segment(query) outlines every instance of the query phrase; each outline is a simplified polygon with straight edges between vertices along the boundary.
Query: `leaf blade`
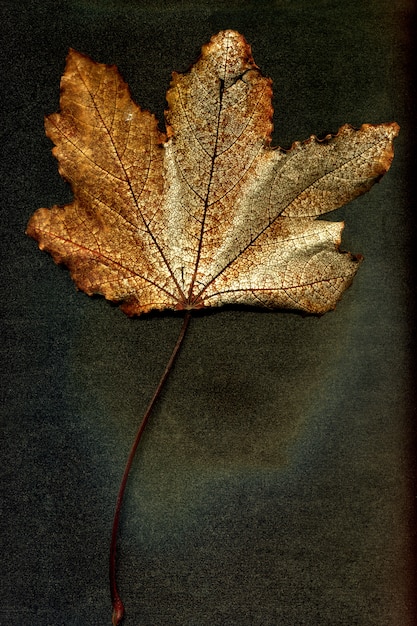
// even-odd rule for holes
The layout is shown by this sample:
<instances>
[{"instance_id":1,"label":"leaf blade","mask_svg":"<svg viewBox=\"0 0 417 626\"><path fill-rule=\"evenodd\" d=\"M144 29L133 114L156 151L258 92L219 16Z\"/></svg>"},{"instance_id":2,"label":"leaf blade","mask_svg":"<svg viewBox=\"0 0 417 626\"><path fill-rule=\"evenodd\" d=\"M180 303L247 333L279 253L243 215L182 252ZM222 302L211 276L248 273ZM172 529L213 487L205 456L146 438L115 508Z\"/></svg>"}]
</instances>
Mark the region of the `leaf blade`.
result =
<instances>
[{"instance_id":1,"label":"leaf blade","mask_svg":"<svg viewBox=\"0 0 417 626\"><path fill-rule=\"evenodd\" d=\"M267 232L248 248L219 275L201 295L208 306L221 306L227 304L245 304L265 306L269 308L287 308L317 314L321 314L334 309L342 294L352 281L362 259L348 253L340 254L339 247L344 223L319 221L313 221L306 218L295 220L288 218L282 218L273 224L274 239Z\"/></svg>"},{"instance_id":2,"label":"leaf blade","mask_svg":"<svg viewBox=\"0 0 417 626\"><path fill-rule=\"evenodd\" d=\"M335 136L295 143L288 152L270 147L272 125L271 80L262 76L252 57L250 46L240 34L231 30L218 33L203 47L200 59L183 75L175 73L168 93L167 136L159 132L155 117L133 103L127 86L114 67L97 64L78 52L70 51L61 86L61 111L46 118L46 132L55 143L54 153L58 160L60 173L72 184L75 200L63 208L41 209L30 220L27 232L59 262L67 264L78 287L89 294L100 293L110 300L121 302L124 311L134 316L155 308L190 309L236 302L299 309L320 314L333 308L356 272L361 258L339 253L341 227L314 218L335 209L369 190L389 168L393 157L393 141L400 128L395 122L378 125L364 124L358 131L345 124Z\"/></svg>"},{"instance_id":3,"label":"leaf blade","mask_svg":"<svg viewBox=\"0 0 417 626\"><path fill-rule=\"evenodd\" d=\"M315 217L336 209L368 191L388 171L394 155L392 142L399 132L398 124L394 123L376 125L364 124L358 131L348 125L342 126L334 137L330 136L323 141L318 141L314 136L302 144L296 144L287 155L287 162L294 159L289 168L282 167L278 173L271 191L271 201L273 201L276 190L282 187L283 179L293 179L301 190L280 214L289 217ZM304 167L299 167L298 163L300 158Z\"/></svg>"},{"instance_id":4,"label":"leaf blade","mask_svg":"<svg viewBox=\"0 0 417 626\"><path fill-rule=\"evenodd\" d=\"M114 301L128 300L127 312L134 308L136 313L158 308L174 307L181 293L172 276L161 245L164 219L160 199L163 192L163 153L161 143L165 137L157 130L157 122L153 115L140 109L131 99L128 88L114 67L96 63L83 55L71 50L68 56L66 69L61 84L61 111L46 118L45 124L47 135L55 142L54 155L58 158L60 174L70 182L75 196L74 202L62 208L42 209L35 213L28 225L28 234L38 240L41 248L50 251L56 262L66 263L77 286L88 294L99 293Z\"/></svg>"}]
</instances>

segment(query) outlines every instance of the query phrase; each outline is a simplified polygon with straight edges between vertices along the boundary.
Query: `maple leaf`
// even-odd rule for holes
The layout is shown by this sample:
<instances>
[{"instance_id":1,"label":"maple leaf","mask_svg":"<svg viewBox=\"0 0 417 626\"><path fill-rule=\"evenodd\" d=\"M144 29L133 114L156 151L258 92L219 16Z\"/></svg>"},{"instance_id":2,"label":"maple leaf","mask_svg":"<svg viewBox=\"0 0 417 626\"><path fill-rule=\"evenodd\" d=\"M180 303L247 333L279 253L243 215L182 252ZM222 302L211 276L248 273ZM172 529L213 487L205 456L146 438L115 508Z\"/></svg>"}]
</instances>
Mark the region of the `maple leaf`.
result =
<instances>
[{"instance_id":1,"label":"maple leaf","mask_svg":"<svg viewBox=\"0 0 417 626\"><path fill-rule=\"evenodd\" d=\"M128 315L140 314L155 309L186 310L181 330L169 361L140 424L124 472L117 499L110 550L110 582L114 626L121 622L125 611L116 586L116 544L121 506L131 465L145 427L185 336L192 309L235 303L301 310L320 314L332 309L356 273L361 258L339 251L343 223L315 220L318 216L336 209L368 190L389 169L393 156L393 141L399 130L398 124L363 125L358 131L345 124L336 135L320 140L313 136L303 143L296 142L289 151L270 147L272 127L271 80L263 76L253 60L250 47L240 34L228 29L213 37L194 66L185 75L175 73L167 95L166 134L159 132L155 116L139 108L132 100L127 86L114 67L96 63L71 49L61 84L61 111L45 118L46 133L54 141L60 174L71 183L75 201L65 206L37 210L29 222L27 232L60 263L66 263L78 288L89 294L98 293L118 303Z\"/></svg>"},{"instance_id":2,"label":"maple leaf","mask_svg":"<svg viewBox=\"0 0 417 626\"><path fill-rule=\"evenodd\" d=\"M167 134L160 133L154 115L139 108L132 100L127 86L114 67L96 63L71 49L61 84L61 111L46 118L46 132L56 145L53 151L59 162L59 171L72 185L75 200L63 208L39 209L30 220L27 232L59 262L66 263L78 288L89 294L98 293L113 301L121 302L123 311L133 316L154 309L192 309L234 303L294 309L320 314L332 309L356 273L361 258L339 251L343 224L314 219L365 193L389 169L393 156L392 142L399 129L398 124L363 125L358 131L345 124L336 135L320 140L313 136L303 143L295 142L289 151L270 148L272 125L271 80L263 76L253 61L250 47L240 34L229 29L214 36L194 66L185 74L174 73L168 95Z\"/></svg>"}]
</instances>

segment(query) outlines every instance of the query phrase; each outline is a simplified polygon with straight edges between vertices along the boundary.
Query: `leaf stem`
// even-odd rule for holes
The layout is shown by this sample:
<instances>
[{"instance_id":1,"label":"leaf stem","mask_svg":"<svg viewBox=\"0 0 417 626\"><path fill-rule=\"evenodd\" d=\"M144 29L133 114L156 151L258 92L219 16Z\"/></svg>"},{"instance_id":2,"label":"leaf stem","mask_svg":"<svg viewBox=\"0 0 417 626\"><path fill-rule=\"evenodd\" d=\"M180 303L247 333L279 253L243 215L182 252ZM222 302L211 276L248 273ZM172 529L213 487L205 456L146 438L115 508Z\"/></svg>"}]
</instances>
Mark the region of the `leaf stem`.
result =
<instances>
[{"instance_id":1,"label":"leaf stem","mask_svg":"<svg viewBox=\"0 0 417 626\"><path fill-rule=\"evenodd\" d=\"M179 335L168 362L152 398L148 405L138 429L126 463L116 502L111 538L109 566L110 590L113 610L112 619L113 626L117 626L123 618L124 612L124 606L118 591L116 577L116 563L117 541L121 509L126 486L133 461L135 457L136 451L149 418L158 399L171 370L174 362L183 342L191 317L191 312L187 311L185 315Z\"/></svg>"}]
</instances>

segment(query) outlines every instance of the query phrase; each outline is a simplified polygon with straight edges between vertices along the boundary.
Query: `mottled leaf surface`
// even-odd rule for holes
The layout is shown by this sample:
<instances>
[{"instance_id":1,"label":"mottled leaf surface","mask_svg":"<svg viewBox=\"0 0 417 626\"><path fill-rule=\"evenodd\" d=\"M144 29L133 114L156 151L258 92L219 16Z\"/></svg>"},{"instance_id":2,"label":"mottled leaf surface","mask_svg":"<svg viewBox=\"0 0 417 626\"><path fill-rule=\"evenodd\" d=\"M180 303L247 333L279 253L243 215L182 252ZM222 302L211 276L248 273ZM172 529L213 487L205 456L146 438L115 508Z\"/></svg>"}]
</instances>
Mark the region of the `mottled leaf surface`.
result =
<instances>
[{"instance_id":1,"label":"mottled leaf surface","mask_svg":"<svg viewBox=\"0 0 417 626\"><path fill-rule=\"evenodd\" d=\"M340 207L370 189L389 168L393 157L392 143L399 129L396 123L362 126L358 131L345 124L337 134L320 141L314 136L286 151L270 146L272 126L271 83L254 63L249 45L239 33L230 30L217 33L203 49L199 59L186 74L174 74L167 96L166 135L159 131L155 117L135 104L116 67L99 64L71 49L61 84L60 112L46 118L46 133L53 141L61 175L71 183L75 201L65 206L39 209L29 221L28 232L59 263L66 263L78 288L120 303L124 311L133 316L154 309L191 309L235 303L323 313L333 308L359 268L360 258L339 251L343 223L329 222L316 217Z\"/></svg>"}]
</instances>

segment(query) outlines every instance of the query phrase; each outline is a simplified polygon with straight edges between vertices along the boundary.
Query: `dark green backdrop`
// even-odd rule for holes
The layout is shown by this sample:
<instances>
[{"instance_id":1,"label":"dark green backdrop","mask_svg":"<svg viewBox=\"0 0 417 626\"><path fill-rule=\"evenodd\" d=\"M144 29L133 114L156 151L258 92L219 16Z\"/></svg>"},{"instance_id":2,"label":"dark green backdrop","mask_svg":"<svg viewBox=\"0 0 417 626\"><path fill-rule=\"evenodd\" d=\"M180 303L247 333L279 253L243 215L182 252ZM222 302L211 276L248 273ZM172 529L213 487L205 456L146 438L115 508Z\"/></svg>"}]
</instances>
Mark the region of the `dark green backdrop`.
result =
<instances>
[{"instance_id":1,"label":"dark green backdrop","mask_svg":"<svg viewBox=\"0 0 417 626\"><path fill-rule=\"evenodd\" d=\"M334 219L346 219L343 247L366 257L357 277L335 312L318 319L289 313L230 310L195 317L182 353L149 427L132 474L122 519L119 579L127 610L126 626L409 626L413 623L413 471L412 422L415 397L412 372L412 267L413 225L410 164L414 120L412 50L413 0L138 1L130 0L3 0L1 61L3 96L2 148L2 272L4 439L2 466L4 502L1 624L12 626L100 626L111 623L107 581L108 544L116 492L132 437L175 341L182 320L174 314L131 320L105 301L76 292L67 273L23 235L27 221L34 209L68 201L71 192L60 178L43 129L43 116L58 109L59 81L70 45L101 62L117 64L139 103L162 119L171 70L185 71L212 34L225 27L240 30L251 44L255 61L274 81L274 143L288 148L294 140L335 132L344 123L396 121L402 126L392 170L369 194L334 214Z\"/></svg>"}]
</instances>

